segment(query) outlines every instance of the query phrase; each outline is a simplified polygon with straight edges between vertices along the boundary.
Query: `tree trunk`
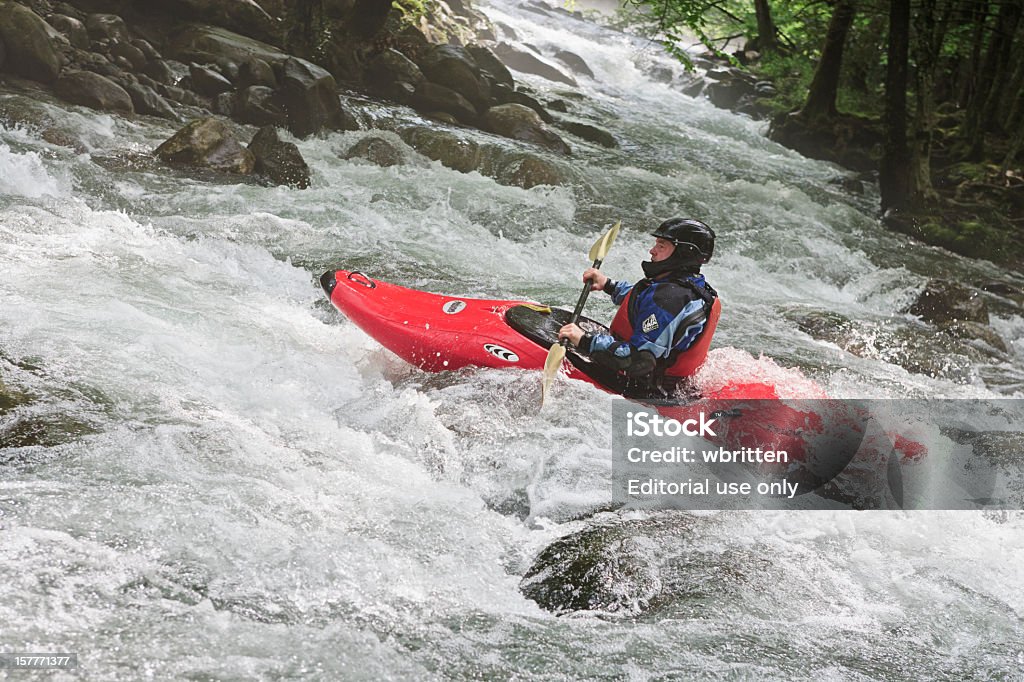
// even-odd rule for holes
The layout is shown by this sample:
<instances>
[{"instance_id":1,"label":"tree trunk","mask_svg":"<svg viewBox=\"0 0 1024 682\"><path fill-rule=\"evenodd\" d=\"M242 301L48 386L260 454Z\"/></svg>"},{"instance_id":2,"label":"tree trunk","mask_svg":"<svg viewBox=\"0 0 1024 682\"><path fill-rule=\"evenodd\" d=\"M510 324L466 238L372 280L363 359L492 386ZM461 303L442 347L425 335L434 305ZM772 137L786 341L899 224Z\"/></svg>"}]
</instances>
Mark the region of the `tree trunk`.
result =
<instances>
[{"instance_id":1,"label":"tree trunk","mask_svg":"<svg viewBox=\"0 0 1024 682\"><path fill-rule=\"evenodd\" d=\"M836 98L845 43L856 12L855 0L839 0L833 12L828 28L820 60L811 83L806 101L800 112L800 116L807 120L822 118L833 118L836 114Z\"/></svg>"},{"instance_id":2,"label":"tree trunk","mask_svg":"<svg viewBox=\"0 0 1024 682\"><path fill-rule=\"evenodd\" d=\"M758 35L756 43L757 49L763 52L771 52L778 51L777 30L772 19L768 0L754 0L755 11L758 30Z\"/></svg>"},{"instance_id":3,"label":"tree trunk","mask_svg":"<svg viewBox=\"0 0 1024 682\"><path fill-rule=\"evenodd\" d=\"M910 24L910 0L891 0L889 37L887 54L888 60L885 88L885 107L884 118L885 138L883 155L880 167L881 210L906 208L910 198L910 155L907 143L907 110L908 60Z\"/></svg>"},{"instance_id":4,"label":"tree trunk","mask_svg":"<svg viewBox=\"0 0 1024 682\"><path fill-rule=\"evenodd\" d=\"M991 95L997 82L997 77L1001 77L1001 64L1020 15L1020 8L1017 2L1010 2L1001 5L995 26L978 80L976 89L968 107L965 125L965 137L969 145L968 160L980 160L984 155L984 137L986 125L989 121L987 106Z\"/></svg>"},{"instance_id":5,"label":"tree trunk","mask_svg":"<svg viewBox=\"0 0 1024 682\"><path fill-rule=\"evenodd\" d=\"M1010 2L1003 6L1000 12L992 47L996 53L995 62L995 68L992 78L993 83L982 111L981 126L983 130L991 130L996 120L1001 100L1013 74L1011 59L1014 47L1014 37L1020 21L1022 9L1018 2Z\"/></svg>"},{"instance_id":6,"label":"tree trunk","mask_svg":"<svg viewBox=\"0 0 1024 682\"><path fill-rule=\"evenodd\" d=\"M988 17L988 0L982 0L973 4L972 21L973 25L971 54L969 58L967 72L962 84L958 105L962 108L966 108L975 95L978 81L981 62L981 55L984 42L985 27Z\"/></svg>"},{"instance_id":7,"label":"tree trunk","mask_svg":"<svg viewBox=\"0 0 1024 682\"><path fill-rule=\"evenodd\" d=\"M936 14L939 0L920 0L921 4L914 16L914 23L916 39L912 42L915 63L914 80L915 107L912 128L910 156L911 160L909 193L914 203L919 204L935 200L937 196L931 181L930 156L934 137L935 85L936 72L944 38L957 0L947 0L940 16Z\"/></svg>"}]
</instances>

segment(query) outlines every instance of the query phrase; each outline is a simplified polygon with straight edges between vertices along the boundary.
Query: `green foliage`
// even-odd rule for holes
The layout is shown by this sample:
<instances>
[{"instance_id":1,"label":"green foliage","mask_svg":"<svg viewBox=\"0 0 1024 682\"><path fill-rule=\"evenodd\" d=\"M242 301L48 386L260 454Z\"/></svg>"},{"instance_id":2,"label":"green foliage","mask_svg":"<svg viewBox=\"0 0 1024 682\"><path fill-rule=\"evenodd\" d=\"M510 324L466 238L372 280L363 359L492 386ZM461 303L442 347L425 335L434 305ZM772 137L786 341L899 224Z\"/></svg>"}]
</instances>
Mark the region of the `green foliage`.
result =
<instances>
[{"instance_id":1,"label":"green foliage","mask_svg":"<svg viewBox=\"0 0 1024 682\"><path fill-rule=\"evenodd\" d=\"M392 6L400 11L404 23L417 23L423 17L430 13L435 3L431 0L394 0Z\"/></svg>"}]
</instances>

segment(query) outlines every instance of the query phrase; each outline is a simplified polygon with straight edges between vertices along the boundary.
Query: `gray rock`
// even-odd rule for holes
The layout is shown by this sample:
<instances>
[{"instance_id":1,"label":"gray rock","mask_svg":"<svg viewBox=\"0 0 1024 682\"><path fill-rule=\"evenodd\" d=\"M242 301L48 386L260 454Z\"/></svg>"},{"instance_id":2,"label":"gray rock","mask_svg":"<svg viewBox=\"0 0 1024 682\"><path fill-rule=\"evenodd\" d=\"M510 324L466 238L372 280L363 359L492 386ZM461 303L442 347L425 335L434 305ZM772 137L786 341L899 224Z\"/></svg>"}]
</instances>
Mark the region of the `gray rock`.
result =
<instances>
[{"instance_id":1,"label":"gray rock","mask_svg":"<svg viewBox=\"0 0 1024 682\"><path fill-rule=\"evenodd\" d=\"M424 81L419 84L411 99L411 104L417 111L426 112L434 112L438 111L450 114L463 123L472 124L478 119L478 113L475 107L463 96L447 87L432 82Z\"/></svg>"},{"instance_id":2,"label":"gray rock","mask_svg":"<svg viewBox=\"0 0 1024 682\"><path fill-rule=\"evenodd\" d=\"M162 58L160 54L148 41L141 39L131 39L130 44L141 51L147 61L156 60Z\"/></svg>"},{"instance_id":3,"label":"gray rock","mask_svg":"<svg viewBox=\"0 0 1024 682\"><path fill-rule=\"evenodd\" d=\"M497 84L492 90L495 105L500 104L514 103L529 107L535 111L545 123L554 123L554 117L534 98L524 92L513 90L502 84Z\"/></svg>"},{"instance_id":4,"label":"gray rock","mask_svg":"<svg viewBox=\"0 0 1024 682\"><path fill-rule=\"evenodd\" d=\"M474 44L466 45L466 49L475 61L479 68L489 73L496 83L500 83L506 85L510 88L514 89L514 80L508 69L491 49L485 46Z\"/></svg>"},{"instance_id":5,"label":"gray rock","mask_svg":"<svg viewBox=\"0 0 1024 682\"><path fill-rule=\"evenodd\" d=\"M268 86L252 85L238 92L235 102L234 116L237 120L244 123L260 126L270 125L283 127L287 125L287 117L283 110L275 103L276 95Z\"/></svg>"},{"instance_id":6,"label":"gray rock","mask_svg":"<svg viewBox=\"0 0 1024 682\"><path fill-rule=\"evenodd\" d=\"M569 185L571 181L571 173L565 168L553 161L534 154L520 153L503 159L491 167L483 169L484 174L494 178L500 184L511 186L517 186L526 189L541 185L560 186Z\"/></svg>"},{"instance_id":7,"label":"gray rock","mask_svg":"<svg viewBox=\"0 0 1024 682\"><path fill-rule=\"evenodd\" d=\"M6 47L1 37L0 40L0 71L2 71L4 64L6 60Z\"/></svg>"},{"instance_id":8,"label":"gray rock","mask_svg":"<svg viewBox=\"0 0 1024 682\"><path fill-rule=\"evenodd\" d=\"M147 60L143 52L138 48L127 42L117 42L112 45L111 50L111 54L116 57L121 57L127 60L130 64L132 71L140 71L146 66Z\"/></svg>"},{"instance_id":9,"label":"gray rock","mask_svg":"<svg viewBox=\"0 0 1024 682\"><path fill-rule=\"evenodd\" d=\"M294 143L280 141L274 126L261 127L249 144L249 150L254 154L256 161L255 172L277 184L287 185L303 189L310 186L310 170Z\"/></svg>"},{"instance_id":10,"label":"gray rock","mask_svg":"<svg viewBox=\"0 0 1024 682\"><path fill-rule=\"evenodd\" d=\"M85 23L89 36L94 42L103 40L127 42L130 38L126 24L120 16L113 14L94 13L87 16Z\"/></svg>"},{"instance_id":11,"label":"gray rock","mask_svg":"<svg viewBox=\"0 0 1024 682\"><path fill-rule=\"evenodd\" d=\"M606 130L590 124L571 120L561 120L556 124L561 128L585 140L593 142L609 148L618 148L619 144L612 134Z\"/></svg>"},{"instance_id":12,"label":"gray rock","mask_svg":"<svg viewBox=\"0 0 1024 682\"><path fill-rule=\"evenodd\" d=\"M369 61L366 68L366 80L368 85L376 91L380 92L388 90L393 83L398 82L407 83L415 87L425 80L425 76L416 64L399 51L392 49L387 49L378 54Z\"/></svg>"},{"instance_id":13,"label":"gray rock","mask_svg":"<svg viewBox=\"0 0 1024 682\"><path fill-rule=\"evenodd\" d=\"M553 151L567 155L571 153L570 147L556 134L545 125L536 112L528 107L519 104L511 103L496 106L489 109L484 115L484 119L487 129L496 134L513 139L534 143Z\"/></svg>"},{"instance_id":14,"label":"gray rock","mask_svg":"<svg viewBox=\"0 0 1024 682\"><path fill-rule=\"evenodd\" d=\"M193 89L198 93L209 97L213 97L225 92L231 91L234 87L230 81L222 75L209 68L193 63L189 65L189 71Z\"/></svg>"},{"instance_id":15,"label":"gray rock","mask_svg":"<svg viewBox=\"0 0 1024 682\"><path fill-rule=\"evenodd\" d=\"M583 59L578 55L566 50L560 50L555 53L555 58L570 68L570 69L578 74L586 76L593 79L595 75Z\"/></svg>"},{"instance_id":16,"label":"gray rock","mask_svg":"<svg viewBox=\"0 0 1024 682\"><path fill-rule=\"evenodd\" d=\"M278 24L261 6L252 0L146 0L147 11L158 10L199 23L209 24L229 30L238 34L264 41L272 41L277 40Z\"/></svg>"},{"instance_id":17,"label":"gray rock","mask_svg":"<svg viewBox=\"0 0 1024 682\"><path fill-rule=\"evenodd\" d=\"M212 56L214 62L216 58L225 58L239 65L250 58L258 58L273 66L286 60L290 57L275 46L214 26L192 25L177 33L171 42L164 50L165 54L188 61L197 61L192 55L201 54Z\"/></svg>"},{"instance_id":18,"label":"gray rock","mask_svg":"<svg viewBox=\"0 0 1024 682\"><path fill-rule=\"evenodd\" d=\"M988 307L978 290L965 287L955 282L939 279L928 280L925 288L908 311L910 314L920 316L923 320L936 324L961 321L976 322L986 326L989 322Z\"/></svg>"},{"instance_id":19,"label":"gray rock","mask_svg":"<svg viewBox=\"0 0 1024 682\"><path fill-rule=\"evenodd\" d=\"M202 118L191 121L156 149L154 153L163 161L171 165L204 168L225 172L247 175L253 172L255 165L255 158L252 152L241 145L222 121L212 118Z\"/></svg>"},{"instance_id":20,"label":"gray rock","mask_svg":"<svg viewBox=\"0 0 1024 682\"><path fill-rule=\"evenodd\" d=\"M80 49L88 49L90 42L87 30L82 22L75 18L61 14L52 14L47 19L48 23L66 37L69 41L71 45Z\"/></svg>"},{"instance_id":21,"label":"gray rock","mask_svg":"<svg viewBox=\"0 0 1024 682\"><path fill-rule=\"evenodd\" d=\"M382 137L374 136L369 136L360 140L348 150L344 157L346 159L362 158L382 167L388 167L399 164L401 160L400 152L392 143Z\"/></svg>"},{"instance_id":22,"label":"gray rock","mask_svg":"<svg viewBox=\"0 0 1024 682\"><path fill-rule=\"evenodd\" d=\"M242 62L239 67L238 77L236 81L237 86L242 89L252 86L264 86L270 88L277 88L277 80L272 67L266 61L253 57Z\"/></svg>"},{"instance_id":23,"label":"gray rock","mask_svg":"<svg viewBox=\"0 0 1024 682\"><path fill-rule=\"evenodd\" d=\"M538 603L542 608L559 614L581 611L601 611L637 615L649 609L662 593L664 585L652 541L642 534L637 522L626 522L615 526L589 528L557 540L542 551L521 580L520 589L524 596Z\"/></svg>"},{"instance_id":24,"label":"gray rock","mask_svg":"<svg viewBox=\"0 0 1024 682\"><path fill-rule=\"evenodd\" d=\"M126 84L124 88L131 98L136 113L151 115L178 121L178 116L166 101L149 86L141 84Z\"/></svg>"},{"instance_id":25,"label":"gray rock","mask_svg":"<svg viewBox=\"0 0 1024 682\"><path fill-rule=\"evenodd\" d=\"M236 93L232 92L222 92L212 98L210 111L219 115L230 117L234 114L236 98Z\"/></svg>"},{"instance_id":26,"label":"gray rock","mask_svg":"<svg viewBox=\"0 0 1024 682\"><path fill-rule=\"evenodd\" d=\"M279 92L281 105L287 116L289 130L298 137L304 137L316 133L328 125L332 125L338 120L341 107L336 83L333 77L325 70L307 61L291 57L282 64L278 80L281 85Z\"/></svg>"},{"instance_id":27,"label":"gray rock","mask_svg":"<svg viewBox=\"0 0 1024 682\"><path fill-rule=\"evenodd\" d=\"M958 320L939 323L936 328L955 339L962 340L978 340L999 351L1006 353L1008 349L1005 342L999 334L986 325L971 321Z\"/></svg>"},{"instance_id":28,"label":"gray rock","mask_svg":"<svg viewBox=\"0 0 1024 682\"><path fill-rule=\"evenodd\" d=\"M490 97L490 88L486 81L481 77L479 68L469 53L463 48L451 45L433 45L419 59L417 63L424 75L429 81L448 88L463 96L476 108L484 108Z\"/></svg>"},{"instance_id":29,"label":"gray rock","mask_svg":"<svg viewBox=\"0 0 1024 682\"><path fill-rule=\"evenodd\" d=\"M147 63L142 70L143 73L158 82L167 85L174 85L176 78L169 65L163 60L155 60Z\"/></svg>"},{"instance_id":30,"label":"gray rock","mask_svg":"<svg viewBox=\"0 0 1024 682\"><path fill-rule=\"evenodd\" d=\"M725 109L731 109L737 106L741 99L754 94L753 86L743 80L733 80L729 81L717 81L709 83L705 89L705 93L710 101L717 107Z\"/></svg>"},{"instance_id":31,"label":"gray rock","mask_svg":"<svg viewBox=\"0 0 1024 682\"><path fill-rule=\"evenodd\" d=\"M505 43L500 43L494 48L494 52L505 65L512 69L541 76L549 80L573 86L577 86L575 79L563 72L552 64L533 54L524 51Z\"/></svg>"},{"instance_id":32,"label":"gray rock","mask_svg":"<svg viewBox=\"0 0 1024 682\"><path fill-rule=\"evenodd\" d=\"M53 29L41 18L25 6L12 2L0 2L0 41L4 44L6 52L6 69L19 76L44 83L50 83L57 79L62 67L61 57L49 35Z\"/></svg>"},{"instance_id":33,"label":"gray rock","mask_svg":"<svg viewBox=\"0 0 1024 682\"><path fill-rule=\"evenodd\" d=\"M69 102L101 110L130 114L134 113L134 107L131 97L125 90L110 79L93 72L68 70L64 72L54 85L54 91L61 98Z\"/></svg>"},{"instance_id":34,"label":"gray rock","mask_svg":"<svg viewBox=\"0 0 1024 682\"><path fill-rule=\"evenodd\" d=\"M418 126L404 129L399 134L403 140L417 151L428 158L441 162L444 166L460 172L468 172L476 170L481 161L480 146L474 141L462 138L453 132Z\"/></svg>"}]
</instances>

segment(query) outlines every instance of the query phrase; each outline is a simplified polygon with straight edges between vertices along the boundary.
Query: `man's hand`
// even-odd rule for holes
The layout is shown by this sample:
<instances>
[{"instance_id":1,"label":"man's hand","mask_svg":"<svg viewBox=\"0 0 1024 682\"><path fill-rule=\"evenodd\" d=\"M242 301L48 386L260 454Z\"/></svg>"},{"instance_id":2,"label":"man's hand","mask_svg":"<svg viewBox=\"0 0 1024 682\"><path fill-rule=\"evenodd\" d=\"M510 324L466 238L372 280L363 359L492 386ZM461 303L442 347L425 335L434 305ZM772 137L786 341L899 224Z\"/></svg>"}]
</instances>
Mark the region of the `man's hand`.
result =
<instances>
[{"instance_id":1,"label":"man's hand","mask_svg":"<svg viewBox=\"0 0 1024 682\"><path fill-rule=\"evenodd\" d=\"M599 291L603 289L609 278L596 268L591 267L583 272L583 281L591 283L591 291Z\"/></svg>"},{"instance_id":2,"label":"man's hand","mask_svg":"<svg viewBox=\"0 0 1024 682\"><path fill-rule=\"evenodd\" d=\"M584 332L578 325L570 323L565 325L558 331L558 339L568 339L574 347L578 346L584 334Z\"/></svg>"}]
</instances>

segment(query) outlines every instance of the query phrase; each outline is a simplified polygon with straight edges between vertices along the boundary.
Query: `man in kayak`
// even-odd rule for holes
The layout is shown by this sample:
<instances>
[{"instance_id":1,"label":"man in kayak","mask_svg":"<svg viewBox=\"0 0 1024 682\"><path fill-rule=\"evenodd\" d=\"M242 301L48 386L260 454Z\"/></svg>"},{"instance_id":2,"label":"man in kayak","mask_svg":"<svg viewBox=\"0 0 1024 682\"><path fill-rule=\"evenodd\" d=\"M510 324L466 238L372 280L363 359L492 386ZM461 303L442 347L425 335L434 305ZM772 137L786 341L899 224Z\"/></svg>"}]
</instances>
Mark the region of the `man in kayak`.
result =
<instances>
[{"instance_id":1,"label":"man in kayak","mask_svg":"<svg viewBox=\"0 0 1024 682\"><path fill-rule=\"evenodd\" d=\"M712 229L698 220L673 218L662 223L654 233L657 241L650 250L651 260L642 262L645 278L635 284L610 279L598 269L588 268L583 274L583 279L590 282L592 291L602 290L610 295L619 308L611 326L611 334L590 334L574 324L568 324L559 329L559 338L566 338L582 353L587 354L596 362L617 371L625 381L624 394L633 397L668 397L704 363L720 312L720 304L717 294L700 272L701 266L710 260L714 249L715 235Z\"/></svg>"}]
</instances>

